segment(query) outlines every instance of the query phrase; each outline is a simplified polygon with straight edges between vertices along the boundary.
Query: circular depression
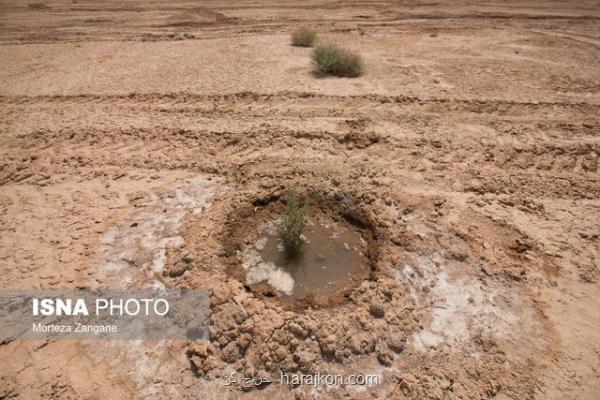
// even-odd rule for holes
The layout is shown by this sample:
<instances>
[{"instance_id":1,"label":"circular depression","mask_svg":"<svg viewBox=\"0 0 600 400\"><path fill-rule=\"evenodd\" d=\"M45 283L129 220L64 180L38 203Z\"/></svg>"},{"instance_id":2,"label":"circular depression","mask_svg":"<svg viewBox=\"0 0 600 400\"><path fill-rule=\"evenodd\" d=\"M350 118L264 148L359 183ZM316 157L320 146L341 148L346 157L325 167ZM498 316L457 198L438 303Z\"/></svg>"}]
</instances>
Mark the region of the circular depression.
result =
<instances>
[{"instance_id":1,"label":"circular depression","mask_svg":"<svg viewBox=\"0 0 600 400\"><path fill-rule=\"evenodd\" d=\"M286 207L286 196L280 193L271 196L265 201L255 200L230 215L231 228L226 236L225 245L230 273L244 284L247 289L264 297L275 298L288 305L328 305L343 302L349 292L365 280L372 278L375 271L377 253L376 236L373 225L356 201L349 196L340 193L330 196L312 191L304 193L300 199L308 205L307 223L302 235L303 243L298 253L292 257L286 252L279 235L281 223Z\"/></svg>"}]
</instances>

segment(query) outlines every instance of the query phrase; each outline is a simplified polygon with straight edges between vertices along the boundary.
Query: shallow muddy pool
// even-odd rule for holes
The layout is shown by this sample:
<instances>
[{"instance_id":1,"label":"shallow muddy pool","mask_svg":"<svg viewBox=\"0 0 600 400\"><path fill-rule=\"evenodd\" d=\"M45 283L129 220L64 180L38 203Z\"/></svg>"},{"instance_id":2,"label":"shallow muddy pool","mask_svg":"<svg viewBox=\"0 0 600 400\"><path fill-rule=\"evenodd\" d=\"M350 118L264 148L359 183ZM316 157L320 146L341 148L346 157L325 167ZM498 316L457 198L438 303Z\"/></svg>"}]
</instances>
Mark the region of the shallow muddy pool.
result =
<instances>
[{"instance_id":1,"label":"shallow muddy pool","mask_svg":"<svg viewBox=\"0 0 600 400\"><path fill-rule=\"evenodd\" d=\"M287 290L283 290L283 294L293 298L304 298L309 295L324 295L336 292L355 285L363 280L368 276L370 269L369 262L363 253L366 248L366 244L358 233L341 224L322 225L316 222L311 222L306 227L304 233L305 241L298 255L291 257L287 255L275 229L270 230L260 237L256 244L260 257L265 264L276 266L272 273L282 279L287 279ZM265 280L272 282L277 279Z\"/></svg>"}]
</instances>

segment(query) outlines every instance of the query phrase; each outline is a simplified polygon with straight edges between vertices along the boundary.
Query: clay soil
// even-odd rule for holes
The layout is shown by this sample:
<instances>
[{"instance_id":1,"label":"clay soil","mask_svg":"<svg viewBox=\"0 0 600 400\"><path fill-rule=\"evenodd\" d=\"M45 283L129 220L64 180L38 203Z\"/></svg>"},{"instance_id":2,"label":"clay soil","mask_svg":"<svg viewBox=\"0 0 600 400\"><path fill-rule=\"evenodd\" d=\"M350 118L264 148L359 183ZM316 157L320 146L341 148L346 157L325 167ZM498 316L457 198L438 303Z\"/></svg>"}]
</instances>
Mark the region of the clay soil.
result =
<instances>
[{"instance_id":1,"label":"clay soil","mask_svg":"<svg viewBox=\"0 0 600 400\"><path fill-rule=\"evenodd\" d=\"M116 287L204 287L211 290L211 320L206 342L2 342L0 346L0 399L224 398L563 399L600 399L600 62L600 3L596 1L283 1L1 1L0 11L0 286L13 288ZM247 288L242 274L232 274L238 255L230 242L233 224L264 213L289 184L304 194L317 191L351 225L367 220L373 236L373 273L331 306L286 307ZM301 24L316 28L322 38L361 53L367 67L360 78L316 78L311 74L310 49L290 47L290 33ZM294 386L278 383L281 374L374 374L380 381L375 385ZM250 390L224 381L232 375L270 377L274 383ZM354 209L365 213L358 219L351 217Z\"/></svg>"}]
</instances>

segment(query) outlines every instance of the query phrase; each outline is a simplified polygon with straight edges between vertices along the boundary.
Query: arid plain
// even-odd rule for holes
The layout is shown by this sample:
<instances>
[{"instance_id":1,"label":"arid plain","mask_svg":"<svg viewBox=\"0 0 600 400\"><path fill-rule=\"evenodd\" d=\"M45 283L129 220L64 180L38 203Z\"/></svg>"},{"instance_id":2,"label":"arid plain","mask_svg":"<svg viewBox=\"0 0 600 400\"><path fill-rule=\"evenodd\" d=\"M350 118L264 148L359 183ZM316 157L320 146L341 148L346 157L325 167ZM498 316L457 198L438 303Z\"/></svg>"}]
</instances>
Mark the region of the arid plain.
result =
<instances>
[{"instance_id":1,"label":"arid plain","mask_svg":"<svg viewBox=\"0 0 600 400\"><path fill-rule=\"evenodd\" d=\"M211 324L206 342L5 342L0 344L0 399L212 398L585 399L600 399L600 2L596 1L86 1L82 0L30 2L1 0L0 5L0 282L1 288L144 287L159 283L171 287L205 287L211 290ZM277 200L288 184L332 210L358 209L372 237L373 267L372 275L333 304L291 308L251 290L235 272L234 230ZM299 26L311 26L324 39L361 53L367 69L359 78L316 78L311 72L310 49L290 46L290 33ZM293 387L276 383L249 391L222 382L230 374L263 374L276 380L282 371L293 373L377 374L382 382L373 386Z\"/></svg>"}]
</instances>

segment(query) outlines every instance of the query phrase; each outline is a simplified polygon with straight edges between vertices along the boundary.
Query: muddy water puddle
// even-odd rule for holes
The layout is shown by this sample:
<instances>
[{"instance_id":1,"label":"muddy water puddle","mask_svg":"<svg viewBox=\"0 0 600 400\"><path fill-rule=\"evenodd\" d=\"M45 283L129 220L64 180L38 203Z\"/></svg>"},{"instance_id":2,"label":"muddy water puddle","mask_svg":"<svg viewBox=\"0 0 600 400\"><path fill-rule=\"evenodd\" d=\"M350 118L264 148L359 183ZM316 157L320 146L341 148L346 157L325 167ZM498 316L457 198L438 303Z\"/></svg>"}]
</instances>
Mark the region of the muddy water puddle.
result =
<instances>
[{"instance_id":1,"label":"muddy water puddle","mask_svg":"<svg viewBox=\"0 0 600 400\"><path fill-rule=\"evenodd\" d=\"M361 282L369 275L370 268L368 259L364 255L367 244L361 237L359 233L341 224L321 224L317 222L311 222L306 227L304 233L305 240L300 253L293 257L287 255L277 233L277 227L273 226L262 234L255 245L260 261L254 268L250 268L247 276L249 283L266 282L277 291L279 295L291 299L300 299L312 295L325 295L338 292Z\"/></svg>"}]
</instances>

